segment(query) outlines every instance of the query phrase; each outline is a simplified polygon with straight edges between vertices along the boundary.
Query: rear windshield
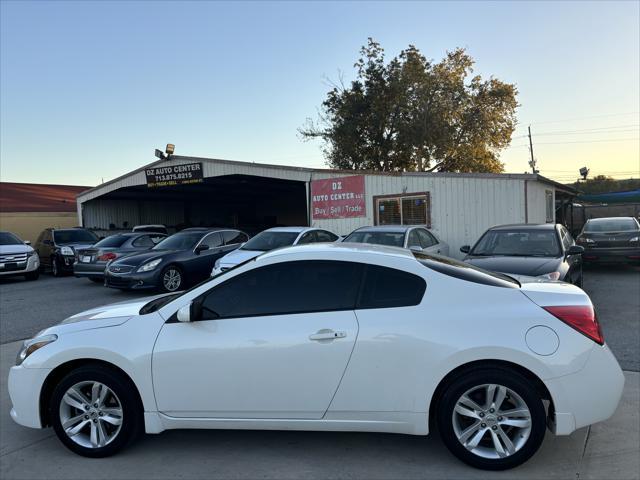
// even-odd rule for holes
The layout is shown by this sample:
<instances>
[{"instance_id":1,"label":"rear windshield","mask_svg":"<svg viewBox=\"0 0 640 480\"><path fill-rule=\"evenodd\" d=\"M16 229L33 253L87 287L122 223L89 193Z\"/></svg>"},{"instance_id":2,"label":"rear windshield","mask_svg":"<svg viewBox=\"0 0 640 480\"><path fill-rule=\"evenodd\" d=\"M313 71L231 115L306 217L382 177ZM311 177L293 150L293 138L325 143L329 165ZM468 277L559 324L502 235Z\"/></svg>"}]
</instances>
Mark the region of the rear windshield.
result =
<instances>
[{"instance_id":1,"label":"rear windshield","mask_svg":"<svg viewBox=\"0 0 640 480\"><path fill-rule=\"evenodd\" d=\"M124 244L128 237L123 235L112 235L101 240L94 245L95 247L112 248L116 248L121 246Z\"/></svg>"},{"instance_id":2,"label":"rear windshield","mask_svg":"<svg viewBox=\"0 0 640 480\"><path fill-rule=\"evenodd\" d=\"M488 230L469 253L476 256L493 256L556 257L560 255L560 248L557 236L555 230L547 229L542 230L530 229L514 229L504 230Z\"/></svg>"},{"instance_id":3,"label":"rear windshield","mask_svg":"<svg viewBox=\"0 0 640 480\"><path fill-rule=\"evenodd\" d=\"M23 244L23 242L10 232L0 232L0 245L19 245Z\"/></svg>"},{"instance_id":4,"label":"rear windshield","mask_svg":"<svg viewBox=\"0 0 640 480\"><path fill-rule=\"evenodd\" d=\"M474 266L448 257L444 257L436 255L428 255L423 253L413 252L415 257L425 266L440 273L463 280L486 285L507 288L520 288L520 283L512 277L506 275L488 271Z\"/></svg>"},{"instance_id":5,"label":"rear windshield","mask_svg":"<svg viewBox=\"0 0 640 480\"><path fill-rule=\"evenodd\" d=\"M293 244L300 233L294 232L288 232L266 231L257 235L251 239L241 247L242 250L261 251L267 251L287 246L293 245Z\"/></svg>"},{"instance_id":6,"label":"rear windshield","mask_svg":"<svg viewBox=\"0 0 640 480\"><path fill-rule=\"evenodd\" d=\"M85 243L94 243L98 241L98 237L92 232L87 230L81 229L73 229L69 230L55 230L53 233L53 237L56 244Z\"/></svg>"},{"instance_id":7,"label":"rear windshield","mask_svg":"<svg viewBox=\"0 0 640 480\"><path fill-rule=\"evenodd\" d=\"M343 240L345 242L361 243L382 245L400 247L404 247L404 240L405 232L393 232L371 231L357 231L352 233Z\"/></svg>"},{"instance_id":8,"label":"rear windshield","mask_svg":"<svg viewBox=\"0 0 640 480\"><path fill-rule=\"evenodd\" d=\"M584 231L589 233L596 232L613 232L634 231L639 229L638 225L634 219L630 218L614 218L610 219L600 219L587 221Z\"/></svg>"}]
</instances>

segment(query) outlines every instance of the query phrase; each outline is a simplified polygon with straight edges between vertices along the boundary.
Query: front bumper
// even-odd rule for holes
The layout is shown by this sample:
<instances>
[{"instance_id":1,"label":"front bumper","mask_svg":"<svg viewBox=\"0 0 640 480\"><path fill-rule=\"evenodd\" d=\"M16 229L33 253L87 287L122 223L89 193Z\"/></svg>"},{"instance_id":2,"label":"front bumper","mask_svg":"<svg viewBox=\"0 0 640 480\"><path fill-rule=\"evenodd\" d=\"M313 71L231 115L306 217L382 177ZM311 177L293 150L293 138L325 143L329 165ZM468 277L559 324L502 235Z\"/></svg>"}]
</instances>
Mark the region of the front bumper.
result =
<instances>
[{"instance_id":1,"label":"front bumper","mask_svg":"<svg viewBox=\"0 0 640 480\"><path fill-rule=\"evenodd\" d=\"M584 262L596 262L609 263L607 262L617 263L622 262L627 263L636 261L640 261L640 247L624 248L596 248L586 248L582 256Z\"/></svg>"},{"instance_id":2,"label":"front bumper","mask_svg":"<svg viewBox=\"0 0 640 480\"><path fill-rule=\"evenodd\" d=\"M616 359L606 344L602 346L595 344L583 369L575 373L551 379L544 382L550 393L554 404L555 416L551 420L551 429L557 435L568 435L577 429L608 419L614 414L622 395L625 380L624 375Z\"/></svg>"},{"instance_id":3,"label":"front bumper","mask_svg":"<svg viewBox=\"0 0 640 480\"><path fill-rule=\"evenodd\" d=\"M107 268L104 273L105 286L112 288L137 290L154 289L158 288L161 284L160 275L160 268L149 272L132 272L118 275L110 272Z\"/></svg>"},{"instance_id":4,"label":"front bumper","mask_svg":"<svg viewBox=\"0 0 640 480\"><path fill-rule=\"evenodd\" d=\"M27 368L23 366L14 366L9 370L8 387L9 395L11 400L12 406L10 413L12 419L17 423L24 426L32 428L43 428L42 421L40 415L40 394L45 380L52 370L39 368Z\"/></svg>"},{"instance_id":5,"label":"front bumper","mask_svg":"<svg viewBox=\"0 0 640 480\"><path fill-rule=\"evenodd\" d=\"M58 258L60 259L58 265L63 272L73 272L74 268L75 260L76 262L75 256L61 255L60 254Z\"/></svg>"},{"instance_id":6,"label":"front bumper","mask_svg":"<svg viewBox=\"0 0 640 480\"><path fill-rule=\"evenodd\" d=\"M35 254L29 257L28 257L26 262L17 262L9 268L3 267L5 268L0 269L0 277L7 276L17 275L21 275L32 272L36 271L40 266L39 257Z\"/></svg>"},{"instance_id":7,"label":"front bumper","mask_svg":"<svg viewBox=\"0 0 640 480\"><path fill-rule=\"evenodd\" d=\"M95 278L102 278L104 274L106 263L88 263L76 262L73 267L73 272L76 277Z\"/></svg>"}]
</instances>

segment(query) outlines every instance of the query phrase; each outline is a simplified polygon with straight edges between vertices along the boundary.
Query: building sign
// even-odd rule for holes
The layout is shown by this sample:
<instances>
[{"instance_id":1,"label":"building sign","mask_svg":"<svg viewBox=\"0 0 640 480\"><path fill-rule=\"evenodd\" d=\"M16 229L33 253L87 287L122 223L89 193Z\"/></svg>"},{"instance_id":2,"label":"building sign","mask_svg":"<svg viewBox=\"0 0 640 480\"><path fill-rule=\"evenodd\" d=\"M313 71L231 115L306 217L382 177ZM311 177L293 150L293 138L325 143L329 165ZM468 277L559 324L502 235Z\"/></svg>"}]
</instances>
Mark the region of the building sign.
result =
<instances>
[{"instance_id":1,"label":"building sign","mask_svg":"<svg viewBox=\"0 0 640 480\"><path fill-rule=\"evenodd\" d=\"M199 183L203 183L203 176L202 163L191 163L178 165L149 168L145 170L147 183L147 187L160 187Z\"/></svg>"},{"instance_id":2,"label":"building sign","mask_svg":"<svg viewBox=\"0 0 640 480\"><path fill-rule=\"evenodd\" d=\"M351 176L347 177L318 180L311 181L311 207L313 219L332 219L358 217L362 217L366 216L365 200L365 189L364 176Z\"/></svg>"}]
</instances>

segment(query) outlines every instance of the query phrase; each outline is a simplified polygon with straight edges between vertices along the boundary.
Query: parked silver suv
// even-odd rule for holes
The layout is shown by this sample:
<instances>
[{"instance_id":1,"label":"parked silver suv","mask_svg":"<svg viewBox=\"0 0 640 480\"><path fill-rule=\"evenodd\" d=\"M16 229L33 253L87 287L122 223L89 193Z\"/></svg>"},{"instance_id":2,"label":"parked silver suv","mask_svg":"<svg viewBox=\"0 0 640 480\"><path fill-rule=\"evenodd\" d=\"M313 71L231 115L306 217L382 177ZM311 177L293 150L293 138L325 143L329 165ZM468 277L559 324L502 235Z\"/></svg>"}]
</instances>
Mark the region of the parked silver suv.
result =
<instances>
[{"instance_id":1,"label":"parked silver suv","mask_svg":"<svg viewBox=\"0 0 640 480\"><path fill-rule=\"evenodd\" d=\"M13 233L6 231L0 231L0 277L15 276L22 275L28 280L35 280L38 278L40 265L39 256L29 244L29 242L24 242Z\"/></svg>"}]
</instances>

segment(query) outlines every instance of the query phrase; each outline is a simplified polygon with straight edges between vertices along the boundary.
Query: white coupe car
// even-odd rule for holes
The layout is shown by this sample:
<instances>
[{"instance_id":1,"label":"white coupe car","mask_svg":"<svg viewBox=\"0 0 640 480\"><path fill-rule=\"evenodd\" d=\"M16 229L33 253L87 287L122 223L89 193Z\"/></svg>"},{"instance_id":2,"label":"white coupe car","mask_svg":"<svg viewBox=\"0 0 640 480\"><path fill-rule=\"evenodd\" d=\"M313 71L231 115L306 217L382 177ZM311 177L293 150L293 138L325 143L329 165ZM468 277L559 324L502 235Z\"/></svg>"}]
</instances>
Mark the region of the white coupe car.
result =
<instances>
[{"instance_id":1,"label":"white coupe car","mask_svg":"<svg viewBox=\"0 0 640 480\"><path fill-rule=\"evenodd\" d=\"M541 444L547 425L556 435L568 435L576 429L610 418L622 394L624 377L614 356L605 344L588 296L576 286L558 282L523 283L446 258L416 254L399 248L336 243L285 248L266 253L185 292L97 308L72 317L26 341L9 376L9 391L13 406L10 414L17 423L34 428L53 427L60 440L72 451L89 457L103 457L119 451L141 432L154 433L179 428L363 431L426 435L436 426L448 448L460 459L482 469L506 469L521 464L533 455Z\"/></svg>"}]
</instances>

